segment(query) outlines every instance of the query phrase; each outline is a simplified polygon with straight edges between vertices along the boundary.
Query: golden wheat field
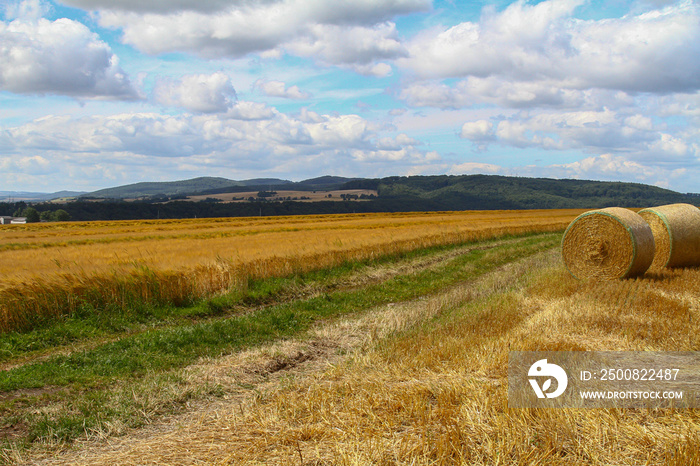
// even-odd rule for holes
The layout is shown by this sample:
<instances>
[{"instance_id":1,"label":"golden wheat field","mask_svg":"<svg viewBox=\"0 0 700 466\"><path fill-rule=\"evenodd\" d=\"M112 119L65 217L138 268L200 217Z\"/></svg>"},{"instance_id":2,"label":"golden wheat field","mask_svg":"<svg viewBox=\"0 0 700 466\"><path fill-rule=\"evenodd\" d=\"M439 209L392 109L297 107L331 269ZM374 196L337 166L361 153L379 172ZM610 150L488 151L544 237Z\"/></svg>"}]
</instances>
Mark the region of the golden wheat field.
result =
<instances>
[{"instance_id":1,"label":"golden wheat field","mask_svg":"<svg viewBox=\"0 0 700 466\"><path fill-rule=\"evenodd\" d=\"M309 216L96 222L14 225L0 226L0 329L6 330L22 326L38 315L60 314L70 312L87 299L99 306L128 306L134 302L181 303L246 285L249 279L272 277L333 266L347 260L366 259L425 247L450 244L507 234L561 230L581 211L577 210L533 210L529 211L473 211L463 212L330 215Z\"/></svg>"}]
</instances>

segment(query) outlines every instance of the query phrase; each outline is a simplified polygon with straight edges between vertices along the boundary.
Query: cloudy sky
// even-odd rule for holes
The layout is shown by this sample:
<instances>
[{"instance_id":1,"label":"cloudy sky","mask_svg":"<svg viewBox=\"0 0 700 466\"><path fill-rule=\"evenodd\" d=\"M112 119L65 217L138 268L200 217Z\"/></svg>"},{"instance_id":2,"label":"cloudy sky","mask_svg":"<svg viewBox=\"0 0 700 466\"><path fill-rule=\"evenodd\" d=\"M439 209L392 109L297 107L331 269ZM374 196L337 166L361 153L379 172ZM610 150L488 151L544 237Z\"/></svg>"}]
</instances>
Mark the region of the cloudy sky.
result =
<instances>
[{"instance_id":1,"label":"cloudy sky","mask_svg":"<svg viewBox=\"0 0 700 466\"><path fill-rule=\"evenodd\" d=\"M684 192L700 192L700 5L697 1L631 0L462 1L435 0L0 0L0 191L90 190L142 181L165 181L212 175L236 179L271 177L298 180L326 174L371 177L396 175L477 173L646 182Z\"/></svg>"}]
</instances>

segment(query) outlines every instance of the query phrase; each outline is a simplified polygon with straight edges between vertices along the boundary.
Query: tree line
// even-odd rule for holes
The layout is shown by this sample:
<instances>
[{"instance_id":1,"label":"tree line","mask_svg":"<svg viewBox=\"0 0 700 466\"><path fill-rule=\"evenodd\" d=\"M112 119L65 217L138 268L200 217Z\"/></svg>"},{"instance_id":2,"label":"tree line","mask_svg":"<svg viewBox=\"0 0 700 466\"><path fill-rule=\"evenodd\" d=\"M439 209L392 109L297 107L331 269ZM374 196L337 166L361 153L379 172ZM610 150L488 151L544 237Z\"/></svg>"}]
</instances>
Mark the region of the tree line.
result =
<instances>
[{"instance_id":1,"label":"tree line","mask_svg":"<svg viewBox=\"0 0 700 466\"><path fill-rule=\"evenodd\" d=\"M23 202L14 204L14 210L13 208L13 204L7 202L4 207L0 203L0 212L3 216L22 217L26 218L27 223L48 222L59 222L70 221L72 218L70 214L64 209L60 208L53 210L45 210L39 211L36 207L30 206Z\"/></svg>"}]
</instances>

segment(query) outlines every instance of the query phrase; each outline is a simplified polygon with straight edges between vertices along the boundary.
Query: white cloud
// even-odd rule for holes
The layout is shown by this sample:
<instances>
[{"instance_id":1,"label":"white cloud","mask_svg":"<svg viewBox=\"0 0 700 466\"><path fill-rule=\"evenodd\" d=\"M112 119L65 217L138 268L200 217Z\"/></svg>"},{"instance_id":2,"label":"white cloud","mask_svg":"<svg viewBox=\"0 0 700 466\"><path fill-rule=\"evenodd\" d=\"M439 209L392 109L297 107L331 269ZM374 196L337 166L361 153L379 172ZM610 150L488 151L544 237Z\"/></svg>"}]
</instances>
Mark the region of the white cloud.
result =
<instances>
[{"instance_id":1,"label":"white cloud","mask_svg":"<svg viewBox=\"0 0 700 466\"><path fill-rule=\"evenodd\" d=\"M549 81L528 82L512 81L496 76L481 78L471 76L458 82L451 86L433 81L416 81L405 86L399 93L399 98L416 107L458 108L467 108L482 104L488 104L508 108L522 108L547 107L568 109L599 107L604 104L609 105L625 105L630 103L626 93L599 89L576 90L560 87L560 83Z\"/></svg>"},{"instance_id":2,"label":"white cloud","mask_svg":"<svg viewBox=\"0 0 700 466\"><path fill-rule=\"evenodd\" d=\"M225 112L232 106L236 99L236 93L229 76L222 72L218 72L210 75L201 74L184 76L181 80L177 81L160 80L156 85L153 92L155 102L167 106L181 107L193 112L208 113Z\"/></svg>"},{"instance_id":3,"label":"white cloud","mask_svg":"<svg viewBox=\"0 0 700 466\"><path fill-rule=\"evenodd\" d=\"M42 0L25 0L18 3L5 5L5 18L11 20L16 19L37 20L45 16L51 9L51 5Z\"/></svg>"},{"instance_id":4,"label":"white cloud","mask_svg":"<svg viewBox=\"0 0 700 466\"><path fill-rule=\"evenodd\" d=\"M691 170L683 168L668 167L662 163L656 164L652 162L642 163L632 160L624 156L611 154L603 154L567 164L553 165L544 168L544 172L550 176L562 178L589 179L609 181L623 181L636 182L655 185L682 192L698 189L696 186L688 185L688 181L693 179L692 173L700 174L696 166Z\"/></svg>"},{"instance_id":5,"label":"white cloud","mask_svg":"<svg viewBox=\"0 0 700 466\"><path fill-rule=\"evenodd\" d=\"M470 75L484 77L494 74L509 73L518 74L523 77L560 59L563 51L569 40L560 26L561 21L569 16L582 1L550 0L534 5L529 5L521 1L512 4L499 14L491 7L485 9L480 23L465 22L447 29L437 27L421 33L407 45L411 56L401 63L426 77L450 77Z\"/></svg>"},{"instance_id":6,"label":"white cloud","mask_svg":"<svg viewBox=\"0 0 700 466\"><path fill-rule=\"evenodd\" d=\"M101 26L123 30L123 41L149 54L158 54L177 51L190 53L207 58L240 57L250 53L259 53L266 56L279 56L282 50L302 56L314 58L331 65L357 67L358 71L375 75L388 75L388 65L379 61L395 58L404 54L394 23L386 22L397 15L428 10L431 0L346 0L330 2L326 0L306 0L250 1L228 5L215 12L203 11L186 0L178 2L188 4L190 8L152 9L150 13L125 2L118 2L111 7L100 1L76 0L84 7L91 3L100 8L98 15Z\"/></svg>"},{"instance_id":7,"label":"white cloud","mask_svg":"<svg viewBox=\"0 0 700 466\"><path fill-rule=\"evenodd\" d=\"M372 123L357 115L325 115L304 111L298 117L284 114L272 108L249 102L238 102L225 113L170 116L153 113L128 113L115 115L74 118L66 116L48 116L23 125L5 129L0 140L10 154L31 152L52 162L60 157L61 163L70 166L87 165L98 162L105 166L116 164L122 166L132 164L131 172L137 171L136 179L140 179L139 166L156 166L162 164L199 164L201 170L218 171L235 169L264 172L291 165L313 172L321 167L319 157L327 164L342 166L352 163L400 162L407 164L439 158L437 154L419 149L420 142L404 134L384 138Z\"/></svg>"},{"instance_id":8,"label":"white cloud","mask_svg":"<svg viewBox=\"0 0 700 466\"><path fill-rule=\"evenodd\" d=\"M381 78L389 76L392 74L392 69L389 64L380 62L381 63L367 64L355 64L350 67L360 74Z\"/></svg>"},{"instance_id":9,"label":"white cloud","mask_svg":"<svg viewBox=\"0 0 700 466\"><path fill-rule=\"evenodd\" d=\"M533 5L518 0L501 12L486 8L479 23L466 22L447 29L437 28L418 34L407 46L410 56L397 60L399 64L426 78L467 77L477 78L500 77L511 83L538 83L553 88L580 90L595 88L619 90L627 92L682 92L700 89L700 7L694 2L686 1L655 11L612 19L582 21L571 17L575 9L582 1L549 0ZM515 95L514 102L545 98L548 94L539 90L520 87L521 96ZM556 90L551 90L552 97L558 98Z\"/></svg>"},{"instance_id":10,"label":"white cloud","mask_svg":"<svg viewBox=\"0 0 700 466\"><path fill-rule=\"evenodd\" d=\"M18 172L26 175L33 176L50 174L56 172L55 167L51 164L49 160L41 156L20 156L22 157L8 158L0 158L0 169L6 173Z\"/></svg>"},{"instance_id":11,"label":"white cloud","mask_svg":"<svg viewBox=\"0 0 700 466\"><path fill-rule=\"evenodd\" d=\"M460 133L460 137L474 141L486 141L494 139L493 132L493 123L486 120L477 120L479 121L468 122L463 125Z\"/></svg>"},{"instance_id":12,"label":"white cloud","mask_svg":"<svg viewBox=\"0 0 700 466\"><path fill-rule=\"evenodd\" d=\"M542 166L531 165L509 166L487 163L469 162L453 165L446 170L451 174L483 174L512 175L566 179L579 179L609 181L624 181L651 184L683 192L695 189L687 184L693 173L700 174L698 169L679 168L667 167L662 164L648 163L642 163L630 159L625 156L607 153L564 164L553 164Z\"/></svg>"},{"instance_id":13,"label":"white cloud","mask_svg":"<svg viewBox=\"0 0 700 466\"><path fill-rule=\"evenodd\" d=\"M300 37L286 44L284 48L299 56L314 57L326 63L336 65L351 64L355 70L365 74L377 76L385 76L391 73L391 67L385 63L377 63L378 60L396 59L406 53L399 40L395 24L386 22L371 27L359 26L315 25L310 27L309 34Z\"/></svg>"},{"instance_id":14,"label":"white cloud","mask_svg":"<svg viewBox=\"0 0 700 466\"><path fill-rule=\"evenodd\" d=\"M102 41L83 24L64 18L52 21L41 18L36 20L24 19L16 19L8 23L0 21L0 90L23 94L58 94L84 99L104 99L133 100L140 98L108 45Z\"/></svg>"},{"instance_id":15,"label":"white cloud","mask_svg":"<svg viewBox=\"0 0 700 466\"><path fill-rule=\"evenodd\" d=\"M214 12L225 8L231 4L231 0L150 0L146 1L140 0L61 0L61 3L87 10L97 10L106 9L122 11L145 12L156 12L165 13L186 10L209 12ZM254 3L251 1L243 0L238 3ZM272 3L276 0L268 0L267 3Z\"/></svg>"},{"instance_id":16,"label":"white cloud","mask_svg":"<svg viewBox=\"0 0 700 466\"><path fill-rule=\"evenodd\" d=\"M504 174L506 170L502 167L497 165L484 163L472 162L467 162L454 165L449 169L449 173L454 175L463 174Z\"/></svg>"},{"instance_id":17,"label":"white cloud","mask_svg":"<svg viewBox=\"0 0 700 466\"><path fill-rule=\"evenodd\" d=\"M581 149L593 151L641 151L650 150L655 143L662 140L663 133L654 129L651 120L647 117L637 114L629 115L623 112L619 113L608 109L597 111L559 112L522 112L506 119L495 118L490 121L465 122L460 135L476 143L491 141L520 148L531 147L559 150Z\"/></svg>"},{"instance_id":18,"label":"white cloud","mask_svg":"<svg viewBox=\"0 0 700 466\"><path fill-rule=\"evenodd\" d=\"M580 151L584 153L609 154L617 161L622 157L631 164L635 163L641 166L664 166L670 170L685 166L700 166L700 131L694 131L683 126L655 123L653 119L639 113L605 109L573 112L540 111L534 112L520 112L507 118L500 116L484 119L465 121L459 136L471 141L479 151L490 145L498 145L502 147L551 151ZM621 166L616 166L617 172L625 174Z\"/></svg>"},{"instance_id":19,"label":"white cloud","mask_svg":"<svg viewBox=\"0 0 700 466\"><path fill-rule=\"evenodd\" d=\"M398 15L428 10L432 3L428 0L336 0L332 2L325 0L221 0L150 0L146 2L138 0L60 0L65 4L89 10L109 10L125 12L148 12L164 14L171 14L183 11L211 13L238 10L244 11L282 9L290 14L303 15L321 22L332 24L369 24L385 20Z\"/></svg>"},{"instance_id":20,"label":"white cloud","mask_svg":"<svg viewBox=\"0 0 700 466\"><path fill-rule=\"evenodd\" d=\"M260 89L266 96L279 97L290 99L301 100L309 99L312 95L307 92L301 91L298 86L294 85L294 86L287 87L285 83L280 81L272 81L258 80L254 85L255 87Z\"/></svg>"}]
</instances>

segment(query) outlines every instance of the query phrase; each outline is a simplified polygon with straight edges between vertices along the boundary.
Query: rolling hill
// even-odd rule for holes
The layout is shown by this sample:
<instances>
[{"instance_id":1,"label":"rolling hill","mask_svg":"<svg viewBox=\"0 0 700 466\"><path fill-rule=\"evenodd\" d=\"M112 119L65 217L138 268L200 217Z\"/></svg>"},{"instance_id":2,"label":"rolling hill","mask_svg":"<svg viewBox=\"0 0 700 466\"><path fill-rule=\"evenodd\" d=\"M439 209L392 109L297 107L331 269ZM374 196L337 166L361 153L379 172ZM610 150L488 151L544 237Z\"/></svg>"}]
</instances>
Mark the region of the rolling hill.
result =
<instances>
[{"instance_id":1,"label":"rolling hill","mask_svg":"<svg viewBox=\"0 0 700 466\"><path fill-rule=\"evenodd\" d=\"M263 178L242 181L205 177L173 182L140 183L97 191L64 203L34 204L39 212L65 209L73 220L123 220L140 219L264 216L375 212L543 209L566 208L590 209L614 206L625 207L650 207L673 203L686 203L700 205L700 195L679 193L671 190L637 183L580 180L513 177L489 175L441 175L431 176L392 177L371 179L326 176L298 182ZM320 198L312 202L304 202L249 195L250 201L232 203L213 198L216 194L283 190L306 191L335 191L334 200ZM359 200L340 199L338 191L359 189L377 192L376 196ZM11 215L19 208L25 208L24 203L0 203L0 215ZM185 196L199 196L201 201L188 201Z\"/></svg>"},{"instance_id":2,"label":"rolling hill","mask_svg":"<svg viewBox=\"0 0 700 466\"><path fill-rule=\"evenodd\" d=\"M592 181L584 180L513 177L490 175L475 175L453 176L438 176L392 177L377 180L364 180L348 183L343 186L377 190L380 198L386 200L392 199L427 207L426 210L440 210L570 208L596 208L610 206L630 207L653 206L677 202L696 203L700 202L700 197L676 192L671 190L637 183Z\"/></svg>"},{"instance_id":3,"label":"rolling hill","mask_svg":"<svg viewBox=\"0 0 700 466\"><path fill-rule=\"evenodd\" d=\"M179 181L165 182L143 182L99 190L82 195L83 198L111 199L131 199L147 197L184 195L186 194L199 193L210 190L233 187L242 187L254 185L276 185L286 183L290 181L275 179L258 179L238 181L217 177L200 177L191 179Z\"/></svg>"},{"instance_id":4,"label":"rolling hill","mask_svg":"<svg viewBox=\"0 0 700 466\"><path fill-rule=\"evenodd\" d=\"M324 176L297 182L273 178L258 178L239 181L216 177L200 177L186 180L169 182L144 182L104 189L82 195L86 199L139 199L152 197L217 194L221 193L271 189L269 188L292 190L312 190L335 189L347 182L360 179L332 176Z\"/></svg>"}]
</instances>

